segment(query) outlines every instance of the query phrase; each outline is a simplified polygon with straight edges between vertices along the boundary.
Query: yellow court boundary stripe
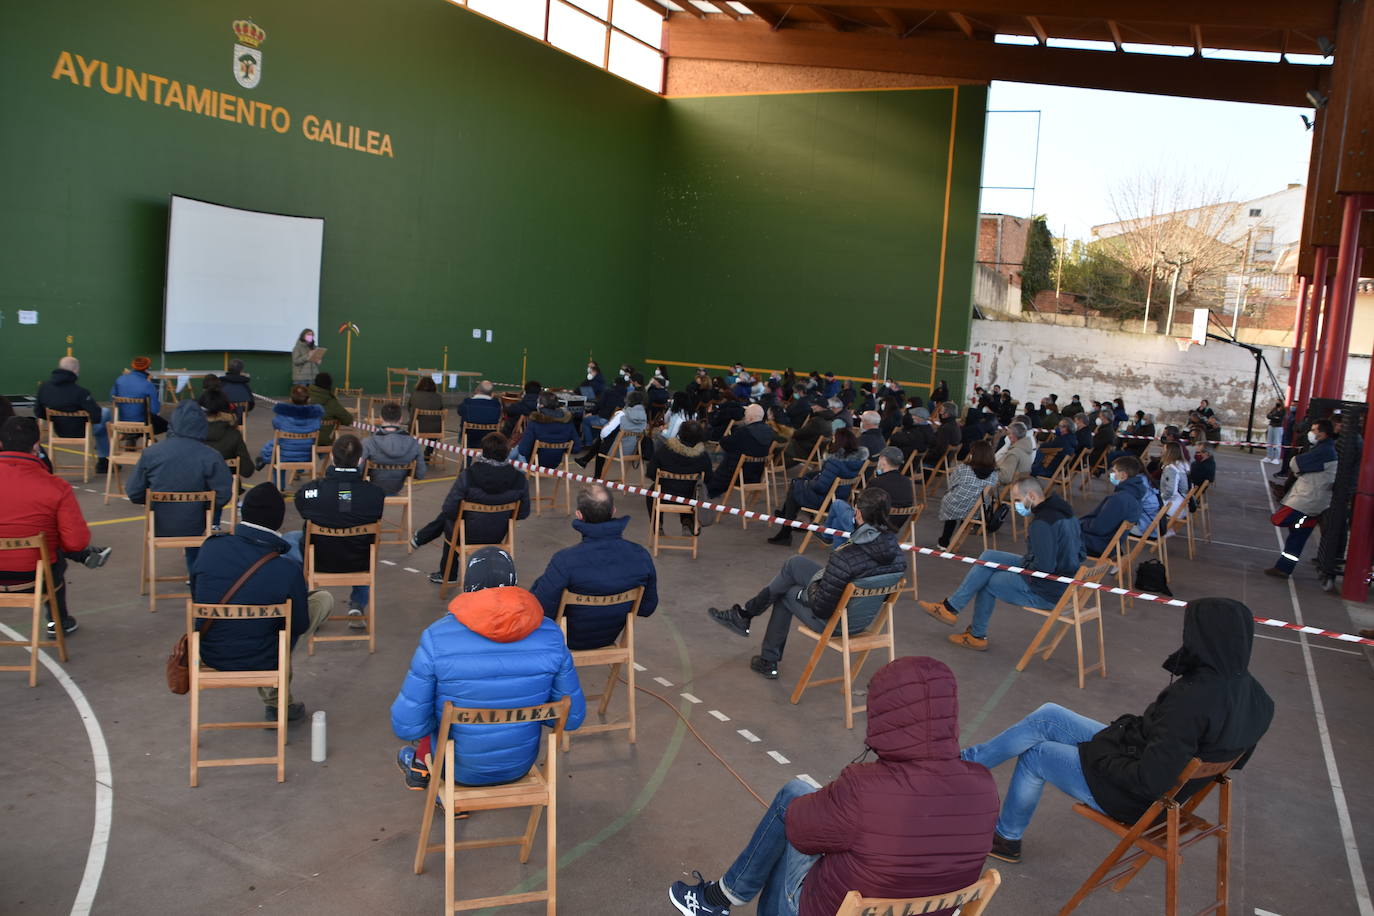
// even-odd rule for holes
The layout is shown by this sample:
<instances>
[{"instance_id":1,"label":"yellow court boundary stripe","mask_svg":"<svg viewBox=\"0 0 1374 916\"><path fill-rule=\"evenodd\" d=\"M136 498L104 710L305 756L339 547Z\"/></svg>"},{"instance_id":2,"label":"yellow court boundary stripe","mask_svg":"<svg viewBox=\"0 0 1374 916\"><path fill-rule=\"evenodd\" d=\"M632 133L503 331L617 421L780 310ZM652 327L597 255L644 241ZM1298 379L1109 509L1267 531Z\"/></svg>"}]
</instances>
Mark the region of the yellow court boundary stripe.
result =
<instances>
[{"instance_id":1,"label":"yellow court boundary stripe","mask_svg":"<svg viewBox=\"0 0 1374 916\"><path fill-rule=\"evenodd\" d=\"M102 520L90 522L86 523L89 527L145 520L144 514L139 516Z\"/></svg>"}]
</instances>

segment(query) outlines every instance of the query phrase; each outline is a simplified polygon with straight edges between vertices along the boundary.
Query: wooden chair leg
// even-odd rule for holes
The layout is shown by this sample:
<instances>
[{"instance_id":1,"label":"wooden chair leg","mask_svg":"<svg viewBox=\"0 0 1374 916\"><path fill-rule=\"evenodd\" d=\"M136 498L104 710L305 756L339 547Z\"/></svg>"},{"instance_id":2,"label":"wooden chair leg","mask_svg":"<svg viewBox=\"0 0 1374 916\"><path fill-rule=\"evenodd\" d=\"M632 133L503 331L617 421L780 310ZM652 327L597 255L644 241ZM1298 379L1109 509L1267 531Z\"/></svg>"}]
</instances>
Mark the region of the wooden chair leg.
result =
<instances>
[{"instance_id":1,"label":"wooden chair leg","mask_svg":"<svg viewBox=\"0 0 1374 916\"><path fill-rule=\"evenodd\" d=\"M193 655L189 660L190 676L190 749L189 757L190 763L189 781L191 787L198 787L199 753L200 711L199 706L200 694L198 673L199 659Z\"/></svg>"},{"instance_id":2,"label":"wooden chair leg","mask_svg":"<svg viewBox=\"0 0 1374 916\"><path fill-rule=\"evenodd\" d=\"M520 848L520 864L528 864L537 828L543 808L541 805L533 805L531 809Z\"/></svg>"},{"instance_id":3,"label":"wooden chair leg","mask_svg":"<svg viewBox=\"0 0 1374 916\"><path fill-rule=\"evenodd\" d=\"M445 897L444 913L452 913L452 904L455 899L455 852L456 828L454 814L454 790L452 760L452 742L446 742L444 792L445 798L444 817Z\"/></svg>"},{"instance_id":4,"label":"wooden chair leg","mask_svg":"<svg viewBox=\"0 0 1374 916\"><path fill-rule=\"evenodd\" d=\"M413 870L415 874L422 874L424 870L424 862L430 843L430 837L435 809L435 803L441 782L440 775L434 762L437 755L431 754L424 761L430 772L430 780L426 791Z\"/></svg>"},{"instance_id":5,"label":"wooden chair leg","mask_svg":"<svg viewBox=\"0 0 1374 916\"><path fill-rule=\"evenodd\" d=\"M1221 781L1219 792L1217 825L1221 828L1217 835L1218 842L1217 859L1216 891L1217 915L1227 916L1229 901L1229 846L1231 801L1230 796L1230 781L1228 776Z\"/></svg>"},{"instance_id":6,"label":"wooden chair leg","mask_svg":"<svg viewBox=\"0 0 1374 916\"><path fill-rule=\"evenodd\" d=\"M1095 890L1105 877L1134 846L1135 841L1144 830L1138 826L1121 839L1113 850L1083 883L1069 900L1059 911L1057 916L1068 916Z\"/></svg>"},{"instance_id":7,"label":"wooden chair leg","mask_svg":"<svg viewBox=\"0 0 1374 916\"><path fill-rule=\"evenodd\" d=\"M441 600L446 599L455 557L460 548L453 536L458 533L457 526L463 523L461 518L455 521L455 529L448 542L448 554L444 563L441 576L440 593Z\"/></svg>"},{"instance_id":8,"label":"wooden chair leg","mask_svg":"<svg viewBox=\"0 0 1374 916\"><path fill-rule=\"evenodd\" d=\"M150 538L147 543L147 570L148 576L147 583L149 599L149 612L156 612L157 592L157 584L156 563L157 549Z\"/></svg>"},{"instance_id":9,"label":"wooden chair leg","mask_svg":"<svg viewBox=\"0 0 1374 916\"><path fill-rule=\"evenodd\" d=\"M790 701L794 706L798 703L812 676L826 648L824 641L818 640L814 649L791 696Z\"/></svg>"},{"instance_id":10,"label":"wooden chair leg","mask_svg":"<svg viewBox=\"0 0 1374 916\"><path fill-rule=\"evenodd\" d=\"M1024 671L1031 657L1035 653L1058 618L1056 614L1052 612L1046 616L1045 622L1041 626L1016 665L1016 670Z\"/></svg>"},{"instance_id":11,"label":"wooden chair leg","mask_svg":"<svg viewBox=\"0 0 1374 916\"><path fill-rule=\"evenodd\" d=\"M1166 889L1165 912L1166 916L1177 916L1178 908L1178 870L1181 863L1180 851L1178 847L1179 815L1179 808L1176 803L1169 807L1167 814L1167 849L1165 863L1166 874L1165 879Z\"/></svg>"},{"instance_id":12,"label":"wooden chair leg","mask_svg":"<svg viewBox=\"0 0 1374 916\"><path fill-rule=\"evenodd\" d=\"M598 708L598 714L603 717L607 711L614 691L617 685L619 673L623 663L617 662L610 666L610 673L604 689L603 690Z\"/></svg>"},{"instance_id":13,"label":"wooden chair leg","mask_svg":"<svg viewBox=\"0 0 1374 916\"><path fill-rule=\"evenodd\" d=\"M551 784L549 788L548 805L548 813L546 827L546 858L547 892L546 916L556 916L556 886L558 865L557 850L556 811L556 786Z\"/></svg>"},{"instance_id":14,"label":"wooden chair leg","mask_svg":"<svg viewBox=\"0 0 1374 916\"><path fill-rule=\"evenodd\" d=\"M628 717L629 726L628 733L628 743L635 744L637 740L637 729L636 678L636 673L633 661L634 655L632 647L630 663L626 664Z\"/></svg>"},{"instance_id":15,"label":"wooden chair leg","mask_svg":"<svg viewBox=\"0 0 1374 916\"><path fill-rule=\"evenodd\" d=\"M851 661L846 638L841 650L842 662L842 678L840 684L844 694L845 724L847 729L852 729L854 713L853 707Z\"/></svg>"}]
</instances>

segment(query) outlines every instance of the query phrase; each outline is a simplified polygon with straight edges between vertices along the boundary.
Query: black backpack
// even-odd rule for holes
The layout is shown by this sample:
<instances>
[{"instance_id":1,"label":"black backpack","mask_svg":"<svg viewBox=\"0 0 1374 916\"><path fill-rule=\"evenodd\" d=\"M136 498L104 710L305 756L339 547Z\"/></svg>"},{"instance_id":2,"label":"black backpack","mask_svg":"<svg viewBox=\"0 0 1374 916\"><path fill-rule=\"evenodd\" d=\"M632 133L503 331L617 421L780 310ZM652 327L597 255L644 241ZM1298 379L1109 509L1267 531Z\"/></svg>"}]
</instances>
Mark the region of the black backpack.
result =
<instances>
[{"instance_id":1,"label":"black backpack","mask_svg":"<svg viewBox=\"0 0 1374 916\"><path fill-rule=\"evenodd\" d=\"M1141 563L1137 571L1134 586L1135 590L1150 594L1174 597L1168 585L1166 571L1163 563L1156 559L1150 559Z\"/></svg>"}]
</instances>

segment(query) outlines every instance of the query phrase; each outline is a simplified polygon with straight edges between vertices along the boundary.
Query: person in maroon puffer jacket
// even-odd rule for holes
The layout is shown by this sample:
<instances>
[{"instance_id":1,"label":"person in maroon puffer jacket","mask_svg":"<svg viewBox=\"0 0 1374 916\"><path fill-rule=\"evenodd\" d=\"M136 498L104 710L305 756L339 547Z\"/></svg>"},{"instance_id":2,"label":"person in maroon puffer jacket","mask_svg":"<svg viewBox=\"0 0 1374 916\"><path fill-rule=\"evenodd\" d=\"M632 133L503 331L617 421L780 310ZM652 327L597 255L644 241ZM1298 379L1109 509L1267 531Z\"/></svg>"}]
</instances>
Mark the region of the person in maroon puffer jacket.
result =
<instances>
[{"instance_id":1,"label":"person in maroon puffer jacket","mask_svg":"<svg viewBox=\"0 0 1374 916\"><path fill-rule=\"evenodd\" d=\"M695 871L696 885L678 881L669 888L670 901L686 916L724 916L758 896L758 916L831 916L851 889L869 897L900 898L948 893L976 882L983 869L998 813L999 793L988 769L959 759L956 680L946 664L929 657L901 657L878 670L870 681L866 746L878 754L878 761L847 766L835 781L818 790L796 778L780 789L744 851L720 880L707 882Z\"/></svg>"}]
</instances>

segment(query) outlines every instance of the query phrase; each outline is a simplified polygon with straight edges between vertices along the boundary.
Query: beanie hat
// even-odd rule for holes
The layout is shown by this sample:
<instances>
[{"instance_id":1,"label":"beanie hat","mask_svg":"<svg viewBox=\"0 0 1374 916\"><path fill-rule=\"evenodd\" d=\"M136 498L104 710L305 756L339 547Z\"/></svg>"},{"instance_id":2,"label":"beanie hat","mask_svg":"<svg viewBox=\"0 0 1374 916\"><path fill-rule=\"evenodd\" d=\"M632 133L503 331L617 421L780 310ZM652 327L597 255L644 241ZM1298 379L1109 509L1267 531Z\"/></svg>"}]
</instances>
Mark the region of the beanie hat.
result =
<instances>
[{"instance_id":1,"label":"beanie hat","mask_svg":"<svg viewBox=\"0 0 1374 916\"><path fill-rule=\"evenodd\" d=\"M468 561L464 577L464 592L471 592L492 587L514 586L518 583L513 559L507 551L497 547L485 547L475 552Z\"/></svg>"},{"instance_id":2,"label":"beanie hat","mask_svg":"<svg viewBox=\"0 0 1374 916\"><path fill-rule=\"evenodd\" d=\"M275 531L281 529L285 516L285 502L279 490L271 483L262 483L249 490L241 500L240 517L246 522Z\"/></svg>"},{"instance_id":3,"label":"beanie hat","mask_svg":"<svg viewBox=\"0 0 1374 916\"><path fill-rule=\"evenodd\" d=\"M137 356L131 362L131 369L138 371L145 371L150 367L151 363L150 358L143 356Z\"/></svg>"}]
</instances>

